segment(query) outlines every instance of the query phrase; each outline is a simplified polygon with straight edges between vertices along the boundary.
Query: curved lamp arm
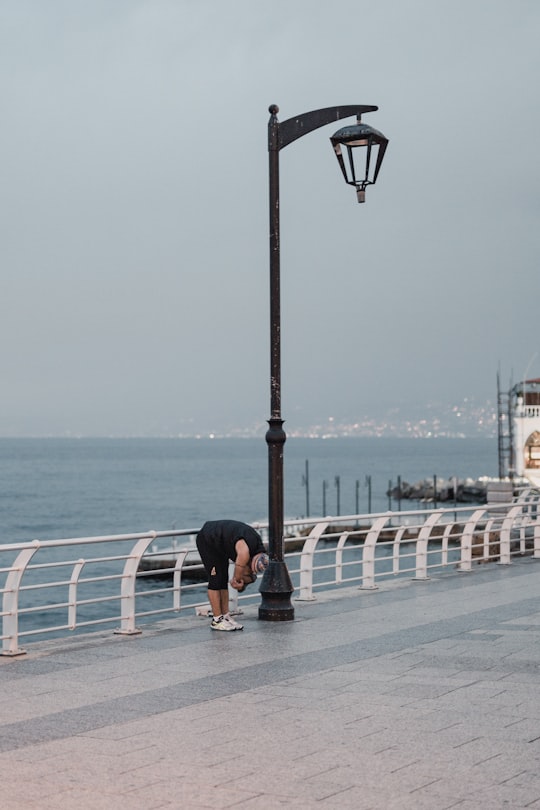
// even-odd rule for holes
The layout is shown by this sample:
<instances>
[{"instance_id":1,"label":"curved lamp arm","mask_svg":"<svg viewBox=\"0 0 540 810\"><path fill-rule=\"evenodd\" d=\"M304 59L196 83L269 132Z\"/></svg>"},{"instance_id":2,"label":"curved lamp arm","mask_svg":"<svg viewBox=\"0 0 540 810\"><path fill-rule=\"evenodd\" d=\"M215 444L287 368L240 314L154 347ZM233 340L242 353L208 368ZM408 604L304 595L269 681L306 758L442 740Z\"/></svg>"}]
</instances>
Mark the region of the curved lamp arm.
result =
<instances>
[{"instance_id":1,"label":"curved lamp arm","mask_svg":"<svg viewBox=\"0 0 540 810\"><path fill-rule=\"evenodd\" d=\"M271 116L268 127L268 151L278 151L304 135L335 121L352 116L361 116L363 113L377 111L379 107L372 105L351 105L330 107L308 112L292 118L280 123L277 118L279 107L272 104L269 109Z\"/></svg>"}]
</instances>

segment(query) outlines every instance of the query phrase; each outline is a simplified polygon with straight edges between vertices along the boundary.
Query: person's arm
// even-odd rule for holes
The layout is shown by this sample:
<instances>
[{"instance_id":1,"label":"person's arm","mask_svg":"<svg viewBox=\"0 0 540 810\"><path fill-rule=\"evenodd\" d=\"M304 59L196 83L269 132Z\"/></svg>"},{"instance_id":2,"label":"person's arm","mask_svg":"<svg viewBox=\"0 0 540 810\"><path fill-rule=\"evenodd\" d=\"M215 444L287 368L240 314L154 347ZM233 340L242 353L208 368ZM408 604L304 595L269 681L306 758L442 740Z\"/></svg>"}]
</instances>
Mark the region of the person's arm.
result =
<instances>
[{"instance_id":1,"label":"person's arm","mask_svg":"<svg viewBox=\"0 0 540 810\"><path fill-rule=\"evenodd\" d=\"M244 584L244 576L247 571L251 571L250 560L250 552L245 540L240 539L235 543L236 557L233 577L230 584L234 587L242 587Z\"/></svg>"}]
</instances>

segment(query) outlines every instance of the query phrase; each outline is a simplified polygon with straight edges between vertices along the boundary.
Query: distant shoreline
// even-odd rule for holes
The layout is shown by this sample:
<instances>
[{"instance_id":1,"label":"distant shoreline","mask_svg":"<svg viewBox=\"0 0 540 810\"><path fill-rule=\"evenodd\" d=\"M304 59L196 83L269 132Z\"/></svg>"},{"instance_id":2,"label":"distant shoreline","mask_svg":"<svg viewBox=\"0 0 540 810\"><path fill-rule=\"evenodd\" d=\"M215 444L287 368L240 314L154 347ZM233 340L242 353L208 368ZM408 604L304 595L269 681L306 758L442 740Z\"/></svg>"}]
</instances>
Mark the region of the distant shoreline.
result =
<instances>
[{"instance_id":1,"label":"distant shoreline","mask_svg":"<svg viewBox=\"0 0 540 810\"><path fill-rule=\"evenodd\" d=\"M0 436L0 441L25 441L30 440L43 441L47 440L84 441L144 441L149 440L184 441L257 441L264 440L264 432L259 435L255 434L242 436L236 435L164 435L158 434L152 435L32 435ZM423 442L444 441L487 441L491 442L496 441L496 436L479 435L469 436L438 435L430 436L407 436L388 434L378 436L366 435L324 435L316 436L290 432L287 436L287 442L299 439L306 441L394 441L398 442L405 441Z\"/></svg>"}]
</instances>

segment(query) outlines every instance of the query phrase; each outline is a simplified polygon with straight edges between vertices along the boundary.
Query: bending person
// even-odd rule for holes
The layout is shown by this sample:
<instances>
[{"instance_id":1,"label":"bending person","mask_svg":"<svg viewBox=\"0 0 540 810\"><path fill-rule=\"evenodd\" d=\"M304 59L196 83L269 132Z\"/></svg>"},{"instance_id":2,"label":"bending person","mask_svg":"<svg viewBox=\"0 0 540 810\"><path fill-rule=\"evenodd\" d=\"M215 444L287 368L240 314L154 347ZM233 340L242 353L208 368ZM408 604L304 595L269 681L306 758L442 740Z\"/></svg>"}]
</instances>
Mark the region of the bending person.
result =
<instances>
[{"instance_id":1,"label":"bending person","mask_svg":"<svg viewBox=\"0 0 540 810\"><path fill-rule=\"evenodd\" d=\"M229 584L240 593L257 579L257 574L264 571L269 561L260 535L250 525L234 520L206 521L197 536L196 545L208 577L208 596L212 612L211 629L225 631L242 630L244 626L232 619L229 613L228 571L230 560L235 563L234 572Z\"/></svg>"}]
</instances>

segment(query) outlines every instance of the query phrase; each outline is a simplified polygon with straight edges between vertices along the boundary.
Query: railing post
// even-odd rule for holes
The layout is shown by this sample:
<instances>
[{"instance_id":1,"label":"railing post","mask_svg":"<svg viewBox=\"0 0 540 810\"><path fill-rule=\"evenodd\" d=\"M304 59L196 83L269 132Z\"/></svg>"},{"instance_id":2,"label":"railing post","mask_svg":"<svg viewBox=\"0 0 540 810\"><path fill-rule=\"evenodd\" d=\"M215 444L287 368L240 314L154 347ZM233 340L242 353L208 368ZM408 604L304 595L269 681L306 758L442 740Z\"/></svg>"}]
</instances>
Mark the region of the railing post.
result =
<instances>
[{"instance_id":1,"label":"railing post","mask_svg":"<svg viewBox=\"0 0 540 810\"><path fill-rule=\"evenodd\" d=\"M26 651L18 646L18 606L20 584L28 564L41 545L39 540L34 540L30 546L19 552L6 579L3 598L3 605L2 610L3 614L2 633L3 637L2 655L9 656L25 655Z\"/></svg>"},{"instance_id":2,"label":"railing post","mask_svg":"<svg viewBox=\"0 0 540 810\"><path fill-rule=\"evenodd\" d=\"M181 576L183 564L188 553L187 549L180 552L174 552L179 554L176 560L173 576L173 608L176 613L181 610Z\"/></svg>"},{"instance_id":3,"label":"railing post","mask_svg":"<svg viewBox=\"0 0 540 810\"><path fill-rule=\"evenodd\" d=\"M69 593L68 600L69 604L68 611L68 624L70 629L74 630L76 626L77 608L77 591L79 578L85 563L85 559L80 559L74 566L69 585Z\"/></svg>"},{"instance_id":4,"label":"railing post","mask_svg":"<svg viewBox=\"0 0 540 810\"><path fill-rule=\"evenodd\" d=\"M343 580L343 550L349 536L350 532L347 531L342 533L339 539L336 550L336 573L335 578L336 580L336 584L340 584Z\"/></svg>"},{"instance_id":5,"label":"railing post","mask_svg":"<svg viewBox=\"0 0 540 810\"><path fill-rule=\"evenodd\" d=\"M503 565L511 565L511 531L514 525L515 517L523 515L523 507L520 505L516 505L511 508L503 519L500 531L499 546L500 544L500 556L498 564Z\"/></svg>"},{"instance_id":6,"label":"railing post","mask_svg":"<svg viewBox=\"0 0 540 810\"><path fill-rule=\"evenodd\" d=\"M425 521L419 533L416 544L416 553L415 564L416 568L414 581L425 581L429 579L427 572L427 562L428 544L431 534L432 529L439 521L443 513L441 509L432 513Z\"/></svg>"},{"instance_id":7,"label":"railing post","mask_svg":"<svg viewBox=\"0 0 540 810\"><path fill-rule=\"evenodd\" d=\"M371 528L366 535L362 557L362 585L359 587L364 590L377 590L378 586L375 583L375 552L376 546L380 533L391 517L391 513L387 516L381 517L374 521Z\"/></svg>"},{"instance_id":8,"label":"railing post","mask_svg":"<svg viewBox=\"0 0 540 810\"><path fill-rule=\"evenodd\" d=\"M453 533L454 527L454 523L450 523L445 526L441 548L441 563L445 568L448 563L448 558L449 536Z\"/></svg>"},{"instance_id":9,"label":"railing post","mask_svg":"<svg viewBox=\"0 0 540 810\"><path fill-rule=\"evenodd\" d=\"M299 596L294 598L298 601L315 601L312 590L313 584L313 567L314 553L320 537L328 526L328 522L322 522L315 525L306 539L302 549L300 561L300 581Z\"/></svg>"},{"instance_id":10,"label":"railing post","mask_svg":"<svg viewBox=\"0 0 540 810\"><path fill-rule=\"evenodd\" d=\"M135 623L135 601L136 577L140 561L144 553L148 547L156 537L156 532L152 531L148 536L138 540L126 560L122 576L121 587L121 626L113 632L117 634L132 635L141 633L140 629L136 628Z\"/></svg>"},{"instance_id":11,"label":"railing post","mask_svg":"<svg viewBox=\"0 0 540 810\"><path fill-rule=\"evenodd\" d=\"M234 574L234 568L235 570L234 562L230 560L229 564L228 575L228 583L229 605L229 612L233 615L238 615L242 612L239 608L239 595L238 591L231 586L230 582Z\"/></svg>"},{"instance_id":12,"label":"railing post","mask_svg":"<svg viewBox=\"0 0 540 810\"><path fill-rule=\"evenodd\" d=\"M494 518L490 518L487 522L483 534L483 560L488 561L490 557L490 536L492 528L494 522Z\"/></svg>"},{"instance_id":13,"label":"railing post","mask_svg":"<svg viewBox=\"0 0 540 810\"><path fill-rule=\"evenodd\" d=\"M402 539L407 527L403 526L404 527L400 527L395 536L392 545L392 573L397 576L399 574L400 552L400 546Z\"/></svg>"},{"instance_id":14,"label":"railing post","mask_svg":"<svg viewBox=\"0 0 540 810\"><path fill-rule=\"evenodd\" d=\"M462 572L470 572L472 569L472 538L477 524L481 517L485 514L486 510L485 509L481 509L475 511L466 524L461 538L460 561L458 564L458 570Z\"/></svg>"},{"instance_id":15,"label":"railing post","mask_svg":"<svg viewBox=\"0 0 540 810\"><path fill-rule=\"evenodd\" d=\"M534 537L533 541L534 545L533 556L535 558L540 558L540 523L536 520L533 521L533 537Z\"/></svg>"}]
</instances>

